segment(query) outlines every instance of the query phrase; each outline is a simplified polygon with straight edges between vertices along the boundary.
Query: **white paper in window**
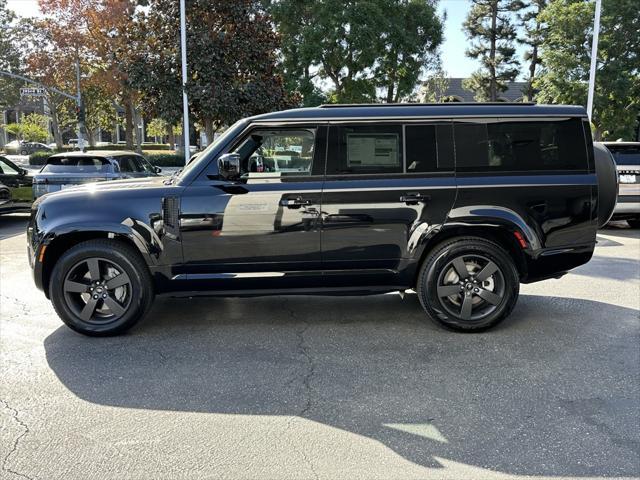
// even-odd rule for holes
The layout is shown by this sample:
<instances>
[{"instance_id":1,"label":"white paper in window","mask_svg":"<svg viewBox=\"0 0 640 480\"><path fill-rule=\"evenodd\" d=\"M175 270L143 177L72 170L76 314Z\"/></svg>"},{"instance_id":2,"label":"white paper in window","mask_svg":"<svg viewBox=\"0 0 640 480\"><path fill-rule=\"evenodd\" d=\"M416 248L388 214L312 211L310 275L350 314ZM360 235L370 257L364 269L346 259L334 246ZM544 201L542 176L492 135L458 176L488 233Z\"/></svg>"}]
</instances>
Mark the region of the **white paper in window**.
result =
<instances>
[{"instance_id":1,"label":"white paper in window","mask_svg":"<svg viewBox=\"0 0 640 480\"><path fill-rule=\"evenodd\" d=\"M348 167L369 166L376 166L395 167L400 165L398 151L399 140L397 134L347 134L347 163Z\"/></svg>"}]
</instances>

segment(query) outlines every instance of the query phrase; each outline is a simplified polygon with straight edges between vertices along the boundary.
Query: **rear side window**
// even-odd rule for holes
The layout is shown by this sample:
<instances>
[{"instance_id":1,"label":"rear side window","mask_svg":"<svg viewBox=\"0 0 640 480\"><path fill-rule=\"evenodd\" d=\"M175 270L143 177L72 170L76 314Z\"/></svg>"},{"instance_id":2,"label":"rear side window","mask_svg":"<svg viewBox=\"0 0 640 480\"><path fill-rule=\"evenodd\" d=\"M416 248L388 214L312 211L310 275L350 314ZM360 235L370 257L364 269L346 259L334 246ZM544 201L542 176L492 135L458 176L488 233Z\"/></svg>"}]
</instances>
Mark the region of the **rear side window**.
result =
<instances>
[{"instance_id":1,"label":"rear side window","mask_svg":"<svg viewBox=\"0 0 640 480\"><path fill-rule=\"evenodd\" d=\"M403 158L402 125L359 125L357 126L330 126L327 175L360 174L403 173Z\"/></svg>"},{"instance_id":2,"label":"rear side window","mask_svg":"<svg viewBox=\"0 0 640 480\"><path fill-rule=\"evenodd\" d=\"M84 157L74 156L72 157L59 157L47 159L46 165L42 168L41 172L46 173L72 173L76 174L107 173L112 172L112 167L106 159L94 157Z\"/></svg>"},{"instance_id":3,"label":"rear side window","mask_svg":"<svg viewBox=\"0 0 640 480\"><path fill-rule=\"evenodd\" d=\"M588 166L584 135L580 119L569 119L553 121L499 121L483 123L456 123L454 128L456 163L456 169L460 171L546 171L569 170L586 170Z\"/></svg>"},{"instance_id":4,"label":"rear side window","mask_svg":"<svg viewBox=\"0 0 640 480\"><path fill-rule=\"evenodd\" d=\"M406 173L425 173L453 171L454 167L453 130L451 124L431 124L429 125L408 125L405 127L406 143Z\"/></svg>"}]
</instances>

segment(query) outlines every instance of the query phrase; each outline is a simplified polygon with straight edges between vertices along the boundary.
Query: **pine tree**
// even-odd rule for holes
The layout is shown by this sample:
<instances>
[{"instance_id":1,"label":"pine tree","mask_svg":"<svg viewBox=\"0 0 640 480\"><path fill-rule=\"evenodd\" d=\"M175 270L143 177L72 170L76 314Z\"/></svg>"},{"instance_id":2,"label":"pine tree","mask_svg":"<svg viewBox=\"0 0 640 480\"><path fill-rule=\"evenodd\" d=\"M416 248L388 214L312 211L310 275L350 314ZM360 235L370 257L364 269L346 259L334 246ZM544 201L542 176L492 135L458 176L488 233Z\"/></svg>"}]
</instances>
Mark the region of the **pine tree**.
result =
<instances>
[{"instance_id":1,"label":"pine tree","mask_svg":"<svg viewBox=\"0 0 640 480\"><path fill-rule=\"evenodd\" d=\"M497 101L498 93L506 90L506 83L514 80L518 74L519 63L515 56L515 49L514 42L517 37L516 29L513 21L513 14L523 9L525 4L520 0L472 0L473 5L463 26L467 36L472 42L471 47L466 51L466 55L472 58L481 60L481 68L472 74L471 78L464 82L464 87L474 92L477 101Z\"/></svg>"},{"instance_id":2,"label":"pine tree","mask_svg":"<svg viewBox=\"0 0 640 480\"><path fill-rule=\"evenodd\" d=\"M536 77L536 67L541 64L541 59L539 53L540 46L544 37L544 26L540 18L540 14L547 5L548 0L531 0L525 5L526 11L519 16L524 33L524 36L518 40L529 47L524 56L524 60L529 62L527 84L524 93L528 100L533 100L535 93L533 83Z\"/></svg>"}]
</instances>

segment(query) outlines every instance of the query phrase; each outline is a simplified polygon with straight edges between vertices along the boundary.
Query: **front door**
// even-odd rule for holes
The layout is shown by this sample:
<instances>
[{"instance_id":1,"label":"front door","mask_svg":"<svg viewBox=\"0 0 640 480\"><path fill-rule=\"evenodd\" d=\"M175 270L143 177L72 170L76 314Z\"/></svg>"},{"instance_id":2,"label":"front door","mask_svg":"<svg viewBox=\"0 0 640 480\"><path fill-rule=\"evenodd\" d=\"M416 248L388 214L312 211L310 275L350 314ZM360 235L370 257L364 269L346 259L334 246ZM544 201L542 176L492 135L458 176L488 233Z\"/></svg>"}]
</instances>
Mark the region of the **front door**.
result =
<instances>
[{"instance_id":1,"label":"front door","mask_svg":"<svg viewBox=\"0 0 640 480\"><path fill-rule=\"evenodd\" d=\"M336 286L396 285L405 283L409 265L415 267L413 260L419 250L421 237L443 223L454 201L455 187L452 126L446 123L435 123L419 125L394 123L373 125L363 124L330 125L327 165L327 174L322 197L322 257L327 281Z\"/></svg>"},{"instance_id":2,"label":"front door","mask_svg":"<svg viewBox=\"0 0 640 480\"><path fill-rule=\"evenodd\" d=\"M313 288L321 278L320 238L319 223L321 208L320 203L325 154L326 128L312 125L288 128L254 127L228 150L241 156L241 178L237 181L211 180L207 186L191 186L185 190L181 207L181 233L185 263L185 275L191 280L199 281L200 288L218 290L280 288Z\"/></svg>"},{"instance_id":3,"label":"front door","mask_svg":"<svg viewBox=\"0 0 640 480\"><path fill-rule=\"evenodd\" d=\"M0 156L0 183L8 187L11 193L12 203L12 208L28 211L33 200L32 177L25 174L24 171L8 160Z\"/></svg>"}]
</instances>

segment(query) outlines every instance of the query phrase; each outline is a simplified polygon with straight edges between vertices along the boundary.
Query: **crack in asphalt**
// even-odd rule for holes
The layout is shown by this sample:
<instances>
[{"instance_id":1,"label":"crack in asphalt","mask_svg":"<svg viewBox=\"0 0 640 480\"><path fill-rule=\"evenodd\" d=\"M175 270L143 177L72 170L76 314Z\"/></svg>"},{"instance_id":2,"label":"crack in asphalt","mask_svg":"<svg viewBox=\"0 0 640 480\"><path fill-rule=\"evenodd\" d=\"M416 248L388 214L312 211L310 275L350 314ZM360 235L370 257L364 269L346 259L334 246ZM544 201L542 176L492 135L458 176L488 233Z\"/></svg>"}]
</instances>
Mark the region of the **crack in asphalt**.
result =
<instances>
[{"instance_id":1,"label":"crack in asphalt","mask_svg":"<svg viewBox=\"0 0 640 480\"><path fill-rule=\"evenodd\" d=\"M23 432L14 439L11 449L3 459L2 470L17 476L31 480L33 479L25 474L15 471L8 466L9 458L17 451L20 440L30 432L28 425L21 420L18 416L18 411L10 406L5 400L0 399L0 402L4 403L5 408L11 412L11 417L23 428Z\"/></svg>"},{"instance_id":2,"label":"crack in asphalt","mask_svg":"<svg viewBox=\"0 0 640 480\"><path fill-rule=\"evenodd\" d=\"M315 362L310 352L306 341L305 334L310 327L310 323L305 320L299 319L294 310L289 306L287 298L285 301L285 308L288 312L291 318L303 324L302 328L296 329L296 335L298 339L297 348L298 354L304 358L307 367L305 373L301 378L305 393L305 403L302 409L298 412L297 416L303 416L309 412L312 407L312 403L313 391L311 385L311 380L315 373ZM298 449L294 443L293 448L302 458L309 467L315 479L320 478L311 459L306 454L303 450ZM289 430L292 424L295 420L294 416L287 423L285 432ZM301 377L296 376L288 384Z\"/></svg>"}]
</instances>

